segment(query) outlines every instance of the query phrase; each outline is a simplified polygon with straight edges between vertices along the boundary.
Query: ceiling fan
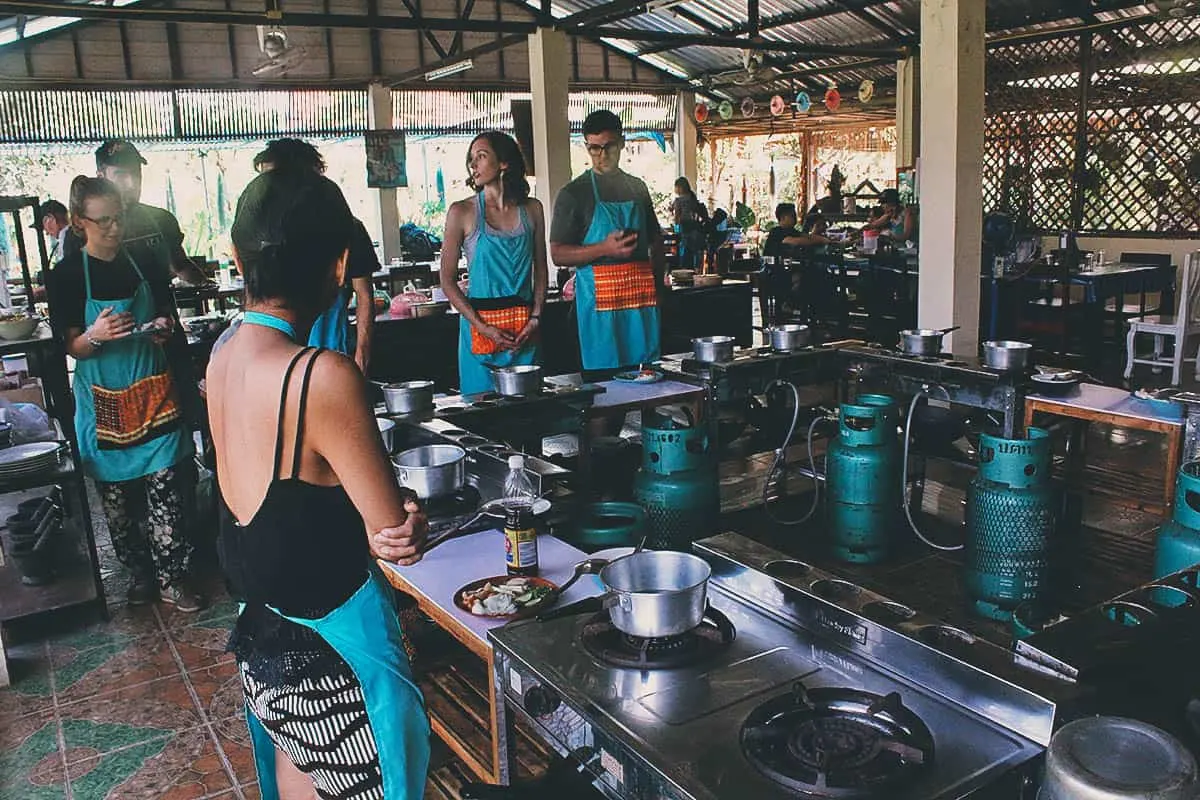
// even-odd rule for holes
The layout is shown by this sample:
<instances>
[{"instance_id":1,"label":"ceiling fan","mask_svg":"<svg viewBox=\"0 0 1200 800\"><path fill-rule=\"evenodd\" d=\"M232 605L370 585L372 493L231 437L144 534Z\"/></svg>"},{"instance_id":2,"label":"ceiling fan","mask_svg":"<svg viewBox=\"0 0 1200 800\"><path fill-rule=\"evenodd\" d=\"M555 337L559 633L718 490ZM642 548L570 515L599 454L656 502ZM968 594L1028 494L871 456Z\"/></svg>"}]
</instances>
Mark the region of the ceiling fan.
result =
<instances>
[{"instance_id":1,"label":"ceiling fan","mask_svg":"<svg viewBox=\"0 0 1200 800\"><path fill-rule=\"evenodd\" d=\"M303 62L307 54L305 48L298 46L289 46L286 30L277 26L257 26L259 47L265 59L252 69L252 74L257 77L286 74L289 70Z\"/></svg>"}]
</instances>

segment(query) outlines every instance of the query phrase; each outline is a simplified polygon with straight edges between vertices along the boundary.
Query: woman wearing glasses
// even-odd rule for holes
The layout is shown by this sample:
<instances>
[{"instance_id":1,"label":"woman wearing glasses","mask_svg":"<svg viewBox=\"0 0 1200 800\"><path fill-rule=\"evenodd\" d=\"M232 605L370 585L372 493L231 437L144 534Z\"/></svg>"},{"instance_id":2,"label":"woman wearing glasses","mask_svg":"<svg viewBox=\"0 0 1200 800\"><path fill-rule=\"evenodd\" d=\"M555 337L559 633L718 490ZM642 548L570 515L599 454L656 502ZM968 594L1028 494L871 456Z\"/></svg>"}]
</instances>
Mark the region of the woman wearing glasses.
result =
<instances>
[{"instance_id":1,"label":"woman wearing glasses","mask_svg":"<svg viewBox=\"0 0 1200 800\"><path fill-rule=\"evenodd\" d=\"M84 468L97 484L116 555L133 574L127 600L132 604L146 604L158 598L190 613L202 605L186 584L192 547L184 528L193 487L190 465L193 444L182 422L175 386L163 347L174 328L169 277L135 261L123 247L123 205L117 187L106 179L80 176L72 182L70 194L71 222L84 241L83 250L67 257L52 271L48 285L52 325L76 361L74 385L76 433Z\"/></svg>"},{"instance_id":2,"label":"woman wearing glasses","mask_svg":"<svg viewBox=\"0 0 1200 800\"><path fill-rule=\"evenodd\" d=\"M525 162L516 140L500 131L487 131L475 137L468 150L468 185L478 193L474 197L454 203L448 211L441 258L440 283L449 300L461 314L459 349L459 389L462 394L477 394L493 390L489 368L534 363L537 355L535 341L546 294L548 277L546 261L543 208L539 201L530 197ZM468 298L457 286L459 256L465 252L469 268Z\"/></svg>"}]
</instances>

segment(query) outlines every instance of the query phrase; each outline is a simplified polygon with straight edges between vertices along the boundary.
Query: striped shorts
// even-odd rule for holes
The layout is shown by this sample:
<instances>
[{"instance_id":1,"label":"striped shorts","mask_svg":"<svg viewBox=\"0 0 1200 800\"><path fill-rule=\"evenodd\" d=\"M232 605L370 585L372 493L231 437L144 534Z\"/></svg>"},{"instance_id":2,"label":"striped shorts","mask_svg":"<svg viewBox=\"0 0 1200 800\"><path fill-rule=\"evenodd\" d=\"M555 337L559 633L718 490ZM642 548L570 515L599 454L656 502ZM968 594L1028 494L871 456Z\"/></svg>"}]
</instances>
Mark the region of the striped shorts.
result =
<instances>
[{"instance_id":1,"label":"striped shorts","mask_svg":"<svg viewBox=\"0 0 1200 800\"><path fill-rule=\"evenodd\" d=\"M248 673L244 664L239 664L242 683L249 708L266 730L276 747L288 756L294 765L310 777L319 797L331 800L384 800L382 777L376 741L370 725L360 684L352 675L305 678L293 685L275 686L259 682Z\"/></svg>"}]
</instances>

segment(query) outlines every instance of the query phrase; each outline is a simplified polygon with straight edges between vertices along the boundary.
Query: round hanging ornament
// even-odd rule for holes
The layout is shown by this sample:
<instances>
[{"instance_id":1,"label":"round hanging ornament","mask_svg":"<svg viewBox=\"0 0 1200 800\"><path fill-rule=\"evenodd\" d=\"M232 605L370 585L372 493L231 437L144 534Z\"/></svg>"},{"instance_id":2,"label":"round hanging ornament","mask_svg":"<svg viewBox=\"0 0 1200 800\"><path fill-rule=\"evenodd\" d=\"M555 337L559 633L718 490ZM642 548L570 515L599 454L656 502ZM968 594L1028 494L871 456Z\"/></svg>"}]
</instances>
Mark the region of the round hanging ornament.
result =
<instances>
[{"instance_id":1,"label":"round hanging ornament","mask_svg":"<svg viewBox=\"0 0 1200 800\"><path fill-rule=\"evenodd\" d=\"M829 111L837 111L840 106L842 99L841 94L835 86L831 86L826 92L824 96L824 104Z\"/></svg>"},{"instance_id":2,"label":"round hanging ornament","mask_svg":"<svg viewBox=\"0 0 1200 800\"><path fill-rule=\"evenodd\" d=\"M704 123L709 119L710 110L706 103L697 103L694 109L694 116L697 123Z\"/></svg>"},{"instance_id":3,"label":"round hanging ornament","mask_svg":"<svg viewBox=\"0 0 1200 800\"><path fill-rule=\"evenodd\" d=\"M745 97L741 103L740 109L743 116L748 118L754 116L755 112L755 103L752 97Z\"/></svg>"},{"instance_id":4,"label":"round hanging ornament","mask_svg":"<svg viewBox=\"0 0 1200 800\"><path fill-rule=\"evenodd\" d=\"M775 95L771 98L770 105L770 113L774 116L778 117L784 113L786 104L782 97L779 95Z\"/></svg>"},{"instance_id":5,"label":"round hanging ornament","mask_svg":"<svg viewBox=\"0 0 1200 800\"><path fill-rule=\"evenodd\" d=\"M858 89L858 98L861 103L865 104L870 102L874 95L875 86L872 80L866 79L861 82Z\"/></svg>"},{"instance_id":6,"label":"round hanging ornament","mask_svg":"<svg viewBox=\"0 0 1200 800\"><path fill-rule=\"evenodd\" d=\"M812 102L808 92L800 91L795 98L795 105L797 110L801 113L806 113L810 110Z\"/></svg>"},{"instance_id":7,"label":"round hanging ornament","mask_svg":"<svg viewBox=\"0 0 1200 800\"><path fill-rule=\"evenodd\" d=\"M730 120L733 114L733 106L730 100L723 100L718 107L718 112L722 120Z\"/></svg>"}]
</instances>

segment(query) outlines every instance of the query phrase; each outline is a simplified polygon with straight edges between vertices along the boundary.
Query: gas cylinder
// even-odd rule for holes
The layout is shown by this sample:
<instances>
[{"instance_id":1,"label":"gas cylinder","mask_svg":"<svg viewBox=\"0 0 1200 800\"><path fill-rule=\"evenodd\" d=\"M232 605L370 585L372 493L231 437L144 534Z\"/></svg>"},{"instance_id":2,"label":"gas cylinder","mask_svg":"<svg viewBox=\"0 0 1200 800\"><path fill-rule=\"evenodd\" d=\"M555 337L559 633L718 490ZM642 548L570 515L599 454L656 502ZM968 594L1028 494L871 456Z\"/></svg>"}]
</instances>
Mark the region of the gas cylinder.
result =
<instances>
[{"instance_id":1,"label":"gas cylinder","mask_svg":"<svg viewBox=\"0 0 1200 800\"><path fill-rule=\"evenodd\" d=\"M1160 528L1157 541L1154 575L1157 579L1200 563L1200 461L1192 461L1183 465L1178 472L1172 518Z\"/></svg>"},{"instance_id":2,"label":"gas cylinder","mask_svg":"<svg viewBox=\"0 0 1200 800\"><path fill-rule=\"evenodd\" d=\"M714 534L720 509L717 465L707 430L694 425L686 426L659 414L646 414L642 420L643 462L634 481L634 499L645 509L649 522L647 548L690 551L692 541Z\"/></svg>"},{"instance_id":3,"label":"gas cylinder","mask_svg":"<svg viewBox=\"0 0 1200 800\"><path fill-rule=\"evenodd\" d=\"M828 446L826 471L827 509L835 556L845 561L856 563L877 563L887 556L900 511L900 457L897 435L897 410L891 398L883 395L864 394L851 403L843 403L840 408L838 437Z\"/></svg>"},{"instance_id":4,"label":"gas cylinder","mask_svg":"<svg viewBox=\"0 0 1200 800\"><path fill-rule=\"evenodd\" d=\"M973 598L976 612L991 619L1011 622L1013 610L1022 603L1044 600L1050 568L1049 552L1058 517L1057 489L1051 478L1051 442L1047 431L1030 427L1024 439L1009 439L984 434L980 436L978 472L968 488L966 511L965 580L968 595Z\"/></svg>"}]
</instances>

